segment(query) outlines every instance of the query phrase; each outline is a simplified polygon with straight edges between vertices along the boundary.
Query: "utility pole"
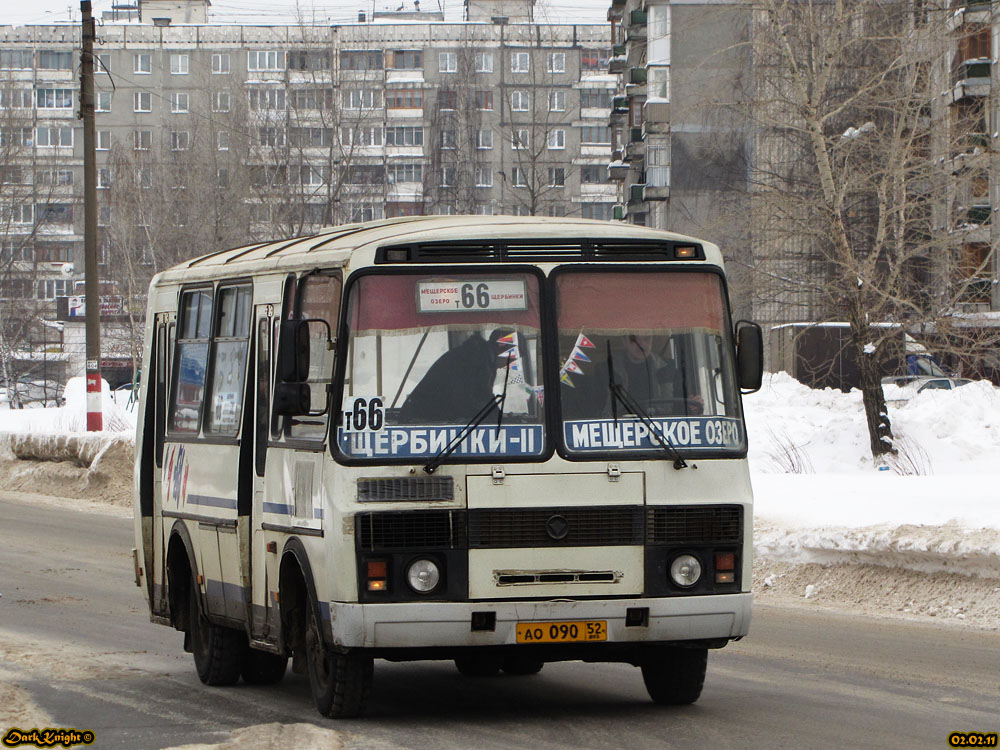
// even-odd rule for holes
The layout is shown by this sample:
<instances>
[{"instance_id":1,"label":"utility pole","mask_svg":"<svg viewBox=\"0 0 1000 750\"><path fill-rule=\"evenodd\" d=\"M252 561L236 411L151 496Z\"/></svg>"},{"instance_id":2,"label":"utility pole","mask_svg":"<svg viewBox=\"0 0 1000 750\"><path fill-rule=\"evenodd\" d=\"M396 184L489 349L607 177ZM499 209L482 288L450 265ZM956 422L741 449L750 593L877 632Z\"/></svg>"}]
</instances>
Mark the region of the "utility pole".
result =
<instances>
[{"instance_id":1,"label":"utility pole","mask_svg":"<svg viewBox=\"0 0 1000 750\"><path fill-rule=\"evenodd\" d=\"M84 239L86 365L87 409L87 431L99 431L103 430L102 399L102 381L100 367L100 295L97 256L97 223L98 215L96 181L96 142L94 87L94 56L93 51L96 33L91 10L91 0L81 0L82 26L81 81L80 116L83 122L84 140L84 214L85 218Z\"/></svg>"}]
</instances>

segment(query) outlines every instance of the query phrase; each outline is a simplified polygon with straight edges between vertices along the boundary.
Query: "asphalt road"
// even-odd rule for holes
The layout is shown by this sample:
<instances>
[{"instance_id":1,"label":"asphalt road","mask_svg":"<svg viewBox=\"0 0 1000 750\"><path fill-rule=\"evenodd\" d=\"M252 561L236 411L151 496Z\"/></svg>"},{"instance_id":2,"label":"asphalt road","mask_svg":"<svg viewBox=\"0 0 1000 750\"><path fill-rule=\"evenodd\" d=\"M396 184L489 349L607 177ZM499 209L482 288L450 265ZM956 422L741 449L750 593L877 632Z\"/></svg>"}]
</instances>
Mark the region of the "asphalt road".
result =
<instances>
[{"instance_id":1,"label":"asphalt road","mask_svg":"<svg viewBox=\"0 0 1000 750\"><path fill-rule=\"evenodd\" d=\"M207 688L199 683L179 632L150 623L131 569L132 524L123 516L36 503L10 493L0 493L0 669L60 726L94 730L97 748L156 748L225 741L233 730L269 722L306 723L339 731L346 748L757 748L946 748L949 731L1000 731L1000 633L791 608L757 607L750 637L712 654L702 700L688 708L658 708L648 701L638 670L623 665L551 664L535 677L462 678L450 662L378 663L369 715L361 721L330 722L313 710L306 678L290 673L278 687Z\"/></svg>"}]
</instances>

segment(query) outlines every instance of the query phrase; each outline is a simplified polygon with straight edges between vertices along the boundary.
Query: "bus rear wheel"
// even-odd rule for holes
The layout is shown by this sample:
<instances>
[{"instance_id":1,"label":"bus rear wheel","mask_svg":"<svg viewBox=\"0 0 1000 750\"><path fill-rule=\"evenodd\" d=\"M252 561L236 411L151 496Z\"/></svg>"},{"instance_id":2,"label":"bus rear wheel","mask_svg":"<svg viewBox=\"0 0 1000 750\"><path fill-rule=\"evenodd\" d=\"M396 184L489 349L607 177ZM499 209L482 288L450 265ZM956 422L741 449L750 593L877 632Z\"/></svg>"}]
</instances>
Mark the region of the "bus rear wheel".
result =
<instances>
[{"instance_id":1,"label":"bus rear wheel","mask_svg":"<svg viewBox=\"0 0 1000 750\"><path fill-rule=\"evenodd\" d=\"M501 667L506 674L516 676L523 676L534 675L540 672L544 665L544 662L524 655L516 656L505 656L502 662Z\"/></svg>"},{"instance_id":2,"label":"bus rear wheel","mask_svg":"<svg viewBox=\"0 0 1000 750\"><path fill-rule=\"evenodd\" d=\"M495 676L499 671L503 662L500 657L489 655L476 655L472 656L456 657L455 664L460 674L466 677L474 677L478 678Z\"/></svg>"},{"instance_id":3,"label":"bus rear wheel","mask_svg":"<svg viewBox=\"0 0 1000 750\"><path fill-rule=\"evenodd\" d=\"M322 715L331 718L353 718L363 714L373 680L373 659L367 655L355 653L341 654L328 652L325 648L315 607L307 607L304 641L307 668L312 694L317 708Z\"/></svg>"},{"instance_id":4,"label":"bus rear wheel","mask_svg":"<svg viewBox=\"0 0 1000 750\"><path fill-rule=\"evenodd\" d=\"M198 593L197 584L193 579L189 588L189 613L190 643L198 676L202 683L213 686L226 686L235 684L239 679L247 649L245 634L239 631L212 624L202 613Z\"/></svg>"},{"instance_id":5,"label":"bus rear wheel","mask_svg":"<svg viewBox=\"0 0 1000 750\"><path fill-rule=\"evenodd\" d=\"M642 676L649 695L655 703L663 705L687 705L697 701L702 691L707 667L707 648L684 648L672 647L653 649L641 667Z\"/></svg>"}]
</instances>

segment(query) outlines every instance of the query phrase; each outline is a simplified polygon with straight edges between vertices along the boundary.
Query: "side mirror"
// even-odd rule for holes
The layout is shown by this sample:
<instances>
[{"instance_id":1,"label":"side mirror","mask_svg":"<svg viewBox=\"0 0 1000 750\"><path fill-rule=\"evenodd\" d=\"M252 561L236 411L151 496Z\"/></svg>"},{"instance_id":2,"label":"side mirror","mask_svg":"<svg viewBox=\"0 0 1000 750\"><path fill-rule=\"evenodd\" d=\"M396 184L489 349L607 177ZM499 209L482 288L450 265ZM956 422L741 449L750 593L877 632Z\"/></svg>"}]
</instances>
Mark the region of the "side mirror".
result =
<instances>
[{"instance_id":1,"label":"side mirror","mask_svg":"<svg viewBox=\"0 0 1000 750\"><path fill-rule=\"evenodd\" d=\"M277 366L277 382L295 383L307 380L310 362L310 349L308 321L298 320L286 320L281 324L280 341Z\"/></svg>"},{"instance_id":2,"label":"side mirror","mask_svg":"<svg viewBox=\"0 0 1000 750\"><path fill-rule=\"evenodd\" d=\"M762 384L763 372L763 336L761 328L758 324L747 321L739 321L736 325L735 337L736 341L736 360L738 384L743 393L751 393L759 390Z\"/></svg>"},{"instance_id":3,"label":"side mirror","mask_svg":"<svg viewBox=\"0 0 1000 750\"><path fill-rule=\"evenodd\" d=\"M275 384L273 400L274 412L280 415L291 417L309 415L311 411L311 390L309 384L296 382L279 382Z\"/></svg>"}]
</instances>

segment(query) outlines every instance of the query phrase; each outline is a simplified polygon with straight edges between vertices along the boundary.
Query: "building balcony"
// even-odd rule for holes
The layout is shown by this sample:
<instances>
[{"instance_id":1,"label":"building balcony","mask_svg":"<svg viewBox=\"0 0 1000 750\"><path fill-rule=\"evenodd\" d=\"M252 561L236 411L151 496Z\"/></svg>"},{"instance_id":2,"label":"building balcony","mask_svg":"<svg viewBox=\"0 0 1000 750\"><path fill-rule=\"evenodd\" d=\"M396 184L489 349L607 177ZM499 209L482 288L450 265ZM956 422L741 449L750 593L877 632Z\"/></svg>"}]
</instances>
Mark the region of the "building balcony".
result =
<instances>
[{"instance_id":1,"label":"building balcony","mask_svg":"<svg viewBox=\"0 0 1000 750\"><path fill-rule=\"evenodd\" d=\"M629 20L630 26L646 26L648 21L648 15L646 11L640 10L632 10L629 16Z\"/></svg>"},{"instance_id":2,"label":"building balcony","mask_svg":"<svg viewBox=\"0 0 1000 750\"><path fill-rule=\"evenodd\" d=\"M616 204L613 209L613 219L619 221L624 220L625 212L625 207L621 204Z\"/></svg>"},{"instance_id":3,"label":"building balcony","mask_svg":"<svg viewBox=\"0 0 1000 750\"><path fill-rule=\"evenodd\" d=\"M646 68L640 67L634 67L629 70L629 77L628 84L645 85L647 82L647 72Z\"/></svg>"},{"instance_id":4,"label":"building balcony","mask_svg":"<svg viewBox=\"0 0 1000 750\"><path fill-rule=\"evenodd\" d=\"M972 277L959 282L960 287L959 292L959 301L966 305L985 306L984 309L989 309L988 306L991 302L992 296L997 283L994 279L983 277Z\"/></svg>"},{"instance_id":5,"label":"building balcony","mask_svg":"<svg viewBox=\"0 0 1000 750\"><path fill-rule=\"evenodd\" d=\"M626 55L621 55L612 57L609 62L609 73L614 74L619 74L624 72L628 67L628 63Z\"/></svg>"},{"instance_id":6,"label":"building balcony","mask_svg":"<svg viewBox=\"0 0 1000 750\"><path fill-rule=\"evenodd\" d=\"M612 57L623 57L627 56L627 45L623 44L616 44L612 46Z\"/></svg>"},{"instance_id":7,"label":"building balcony","mask_svg":"<svg viewBox=\"0 0 1000 750\"><path fill-rule=\"evenodd\" d=\"M953 86L951 92L951 102L955 103L971 99L989 96L991 87L991 64L989 60L978 59L966 61L957 66L953 74Z\"/></svg>"},{"instance_id":8,"label":"building balcony","mask_svg":"<svg viewBox=\"0 0 1000 750\"><path fill-rule=\"evenodd\" d=\"M644 202L643 195L646 186L643 184L634 184L630 186L628 197L629 196L628 204L632 205Z\"/></svg>"},{"instance_id":9,"label":"building balcony","mask_svg":"<svg viewBox=\"0 0 1000 750\"><path fill-rule=\"evenodd\" d=\"M947 20L946 25L947 30L954 32L966 26L981 26L989 23L991 19L991 0L969 0L964 6L955 10Z\"/></svg>"},{"instance_id":10,"label":"building balcony","mask_svg":"<svg viewBox=\"0 0 1000 750\"><path fill-rule=\"evenodd\" d=\"M644 188L643 193L643 200L648 202L651 201L661 201L668 200L670 196L670 189L669 185L657 186L647 184Z\"/></svg>"},{"instance_id":11,"label":"building balcony","mask_svg":"<svg viewBox=\"0 0 1000 750\"><path fill-rule=\"evenodd\" d=\"M629 163L619 160L614 160L608 166L608 179L615 181L622 181L627 178L630 167Z\"/></svg>"}]
</instances>

